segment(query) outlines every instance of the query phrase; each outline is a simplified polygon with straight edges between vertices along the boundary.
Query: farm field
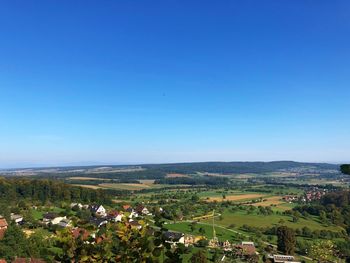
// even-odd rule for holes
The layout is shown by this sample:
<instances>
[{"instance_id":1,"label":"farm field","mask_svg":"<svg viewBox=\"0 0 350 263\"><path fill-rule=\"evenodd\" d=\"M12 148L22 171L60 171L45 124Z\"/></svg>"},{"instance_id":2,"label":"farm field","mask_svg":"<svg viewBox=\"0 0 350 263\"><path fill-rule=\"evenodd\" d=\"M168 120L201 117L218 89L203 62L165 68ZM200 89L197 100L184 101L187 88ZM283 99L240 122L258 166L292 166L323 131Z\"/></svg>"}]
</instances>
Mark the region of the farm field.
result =
<instances>
[{"instance_id":1,"label":"farm field","mask_svg":"<svg viewBox=\"0 0 350 263\"><path fill-rule=\"evenodd\" d=\"M206 201L211 202L215 202L215 201L219 202L230 201L248 201L253 200L264 197L264 195L262 194L253 193L249 194L250 193L244 193L246 194L234 195L226 195L224 199L223 196L212 197L208 197L207 196Z\"/></svg>"},{"instance_id":2,"label":"farm field","mask_svg":"<svg viewBox=\"0 0 350 263\"><path fill-rule=\"evenodd\" d=\"M340 227L334 226L324 226L315 218L308 219L300 218L298 222L293 223L290 216L276 214L264 216L253 213L248 215L246 211L241 211L233 212L225 210L222 216L222 220L216 220L216 224L227 227L234 223L236 228L240 228L244 225L255 227L268 227L277 226L282 219L285 225L289 227L294 229L298 228L302 228L306 226L313 230L327 230L339 232L339 231L344 230ZM213 222L209 219L207 219L202 221L204 222L209 223Z\"/></svg>"},{"instance_id":3,"label":"farm field","mask_svg":"<svg viewBox=\"0 0 350 263\"><path fill-rule=\"evenodd\" d=\"M262 202L260 202L252 204L252 205L257 207L260 206L266 207L271 205L278 206L282 204L285 204L285 202L281 200L281 196L270 196L272 197L268 197L264 198Z\"/></svg>"},{"instance_id":4,"label":"farm field","mask_svg":"<svg viewBox=\"0 0 350 263\"><path fill-rule=\"evenodd\" d=\"M70 177L67 179L71 180L86 181L104 181L108 180L109 181L113 179L104 178L90 177Z\"/></svg>"},{"instance_id":5,"label":"farm field","mask_svg":"<svg viewBox=\"0 0 350 263\"><path fill-rule=\"evenodd\" d=\"M92 185L90 184L82 184L84 183L78 184L73 184L71 185L78 186L93 189L109 189L120 190L137 191L145 189L160 189L168 187L176 188L177 187L189 187L189 185L174 185L158 184L154 184L154 180L139 180L141 184L135 183L101 183Z\"/></svg>"},{"instance_id":6,"label":"farm field","mask_svg":"<svg viewBox=\"0 0 350 263\"><path fill-rule=\"evenodd\" d=\"M107 189L112 189L129 190L138 190L147 189L155 186L152 185L152 186L148 184L144 184L128 183L103 183L98 185L99 187Z\"/></svg>"},{"instance_id":7,"label":"farm field","mask_svg":"<svg viewBox=\"0 0 350 263\"><path fill-rule=\"evenodd\" d=\"M165 178L174 178L187 177L185 178L191 177L185 174L174 173L170 173L168 174L167 174Z\"/></svg>"}]
</instances>

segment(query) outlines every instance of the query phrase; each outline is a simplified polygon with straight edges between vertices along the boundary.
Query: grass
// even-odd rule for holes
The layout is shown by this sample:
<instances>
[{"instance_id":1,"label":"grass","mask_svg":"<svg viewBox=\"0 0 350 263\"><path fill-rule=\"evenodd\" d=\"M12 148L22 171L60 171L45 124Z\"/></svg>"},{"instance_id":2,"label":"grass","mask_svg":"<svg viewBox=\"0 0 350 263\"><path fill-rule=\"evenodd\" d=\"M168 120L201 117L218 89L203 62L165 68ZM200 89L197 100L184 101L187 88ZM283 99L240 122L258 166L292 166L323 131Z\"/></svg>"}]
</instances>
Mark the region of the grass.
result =
<instances>
[{"instance_id":1,"label":"grass","mask_svg":"<svg viewBox=\"0 0 350 263\"><path fill-rule=\"evenodd\" d=\"M208 225L201 223L197 223L197 224L193 233L190 226L192 224L188 222L180 222L178 223L173 224L169 224L163 225L170 230L171 230L184 233L189 234L196 236L204 236L208 239L212 239L213 237L213 230L211 225L209 223ZM227 241L225 240L234 241L239 241L239 237L238 234L231 232L226 229L219 226L215 226L215 230L217 238L222 241ZM200 228L203 228L205 232L202 235L199 231Z\"/></svg>"},{"instance_id":2,"label":"grass","mask_svg":"<svg viewBox=\"0 0 350 263\"><path fill-rule=\"evenodd\" d=\"M39 210L34 210L34 208L31 212L34 219L37 220L41 220L43 217L44 212Z\"/></svg>"},{"instance_id":3,"label":"grass","mask_svg":"<svg viewBox=\"0 0 350 263\"><path fill-rule=\"evenodd\" d=\"M225 195L225 198L221 197L223 196L208 197L207 196L206 201L212 202L219 201L217 202L232 201L247 201L259 199L264 197L264 195L255 193L250 194L246 193L242 194L236 195Z\"/></svg>"},{"instance_id":4,"label":"grass","mask_svg":"<svg viewBox=\"0 0 350 263\"><path fill-rule=\"evenodd\" d=\"M234 223L236 228L240 228L244 225L255 227L270 227L279 225L280 220L284 221L286 226L296 229L297 228L302 228L305 226L309 227L312 230L322 230L341 231L342 228L335 226L325 226L320 223L317 218L313 218L309 219L301 218L296 223L292 222L290 216L275 214L266 216L254 214L249 214L245 211L238 211L234 213L230 211L226 210L222 215L223 219L219 221L217 219L216 224L228 227ZM210 224L211 220L202 220Z\"/></svg>"}]
</instances>

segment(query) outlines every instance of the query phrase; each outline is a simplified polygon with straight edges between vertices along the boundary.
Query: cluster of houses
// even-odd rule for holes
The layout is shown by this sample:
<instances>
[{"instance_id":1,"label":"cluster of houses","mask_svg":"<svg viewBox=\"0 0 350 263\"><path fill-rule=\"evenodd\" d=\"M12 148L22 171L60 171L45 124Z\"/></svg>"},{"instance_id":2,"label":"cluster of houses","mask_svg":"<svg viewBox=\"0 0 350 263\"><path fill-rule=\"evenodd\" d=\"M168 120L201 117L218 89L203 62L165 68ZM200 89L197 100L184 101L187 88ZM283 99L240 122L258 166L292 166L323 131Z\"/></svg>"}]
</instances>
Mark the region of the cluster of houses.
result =
<instances>
[{"instance_id":1,"label":"cluster of houses","mask_svg":"<svg viewBox=\"0 0 350 263\"><path fill-rule=\"evenodd\" d=\"M127 221L132 227L141 228L141 225L137 222L136 218L148 215L152 215L146 207L142 205L138 205L135 209L129 205L123 205L123 211L112 210L108 211L101 205L95 205L85 206L80 204L72 203L71 207L77 206L81 209L89 209L93 216L91 217L89 222L99 228L109 222L121 222L123 218L127 215Z\"/></svg>"},{"instance_id":2,"label":"cluster of houses","mask_svg":"<svg viewBox=\"0 0 350 263\"><path fill-rule=\"evenodd\" d=\"M321 189L315 186L316 187L308 188L302 196L294 195L286 195L282 197L282 200L288 203L299 202L307 203L308 202L319 200L328 192L327 189Z\"/></svg>"},{"instance_id":3,"label":"cluster of houses","mask_svg":"<svg viewBox=\"0 0 350 263\"><path fill-rule=\"evenodd\" d=\"M321 189L317 187L313 187L305 192L305 194L301 197L301 201L304 202L309 202L317 200L319 200L327 193L327 189Z\"/></svg>"},{"instance_id":4,"label":"cluster of houses","mask_svg":"<svg viewBox=\"0 0 350 263\"><path fill-rule=\"evenodd\" d=\"M298 195L286 195L282 197L282 200L288 203L290 203L297 202L299 199Z\"/></svg>"}]
</instances>

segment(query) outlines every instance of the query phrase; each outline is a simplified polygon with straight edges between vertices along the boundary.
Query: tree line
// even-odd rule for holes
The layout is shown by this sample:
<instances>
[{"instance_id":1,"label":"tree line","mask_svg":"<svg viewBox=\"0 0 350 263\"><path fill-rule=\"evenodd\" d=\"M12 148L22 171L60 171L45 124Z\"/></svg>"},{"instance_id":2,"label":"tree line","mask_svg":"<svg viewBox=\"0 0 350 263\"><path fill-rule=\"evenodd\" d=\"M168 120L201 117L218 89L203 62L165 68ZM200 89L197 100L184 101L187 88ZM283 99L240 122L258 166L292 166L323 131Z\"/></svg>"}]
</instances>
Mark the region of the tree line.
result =
<instances>
[{"instance_id":1,"label":"tree line","mask_svg":"<svg viewBox=\"0 0 350 263\"><path fill-rule=\"evenodd\" d=\"M72 186L56 180L40 179L12 178L0 178L0 198L2 202L10 204L25 199L33 201L38 201L42 203L51 202L53 203L61 201L65 201L70 202L70 201L87 203L94 202L110 203L112 192L100 189L96 190L85 188Z\"/></svg>"}]
</instances>

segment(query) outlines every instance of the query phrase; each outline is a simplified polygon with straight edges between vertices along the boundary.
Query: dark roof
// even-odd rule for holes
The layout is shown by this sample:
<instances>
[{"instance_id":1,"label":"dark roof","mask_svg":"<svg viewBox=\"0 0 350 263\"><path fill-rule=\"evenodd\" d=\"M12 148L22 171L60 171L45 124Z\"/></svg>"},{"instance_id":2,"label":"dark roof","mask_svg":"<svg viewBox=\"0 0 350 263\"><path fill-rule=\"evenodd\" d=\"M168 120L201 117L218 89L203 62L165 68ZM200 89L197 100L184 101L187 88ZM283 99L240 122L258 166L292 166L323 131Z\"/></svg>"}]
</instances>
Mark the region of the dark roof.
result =
<instances>
[{"instance_id":1,"label":"dark roof","mask_svg":"<svg viewBox=\"0 0 350 263\"><path fill-rule=\"evenodd\" d=\"M107 220L103 218L101 218L91 217L89 222L92 224L93 224L98 227L99 226L101 226L99 225Z\"/></svg>"},{"instance_id":2,"label":"dark roof","mask_svg":"<svg viewBox=\"0 0 350 263\"><path fill-rule=\"evenodd\" d=\"M97 212L97 211L101 205L91 205L90 207L90 211L93 212Z\"/></svg>"},{"instance_id":3,"label":"dark roof","mask_svg":"<svg viewBox=\"0 0 350 263\"><path fill-rule=\"evenodd\" d=\"M139 212L143 212L142 211L145 207L142 205L140 205L136 207L135 211Z\"/></svg>"},{"instance_id":4,"label":"dark roof","mask_svg":"<svg viewBox=\"0 0 350 263\"><path fill-rule=\"evenodd\" d=\"M180 240L184 235L183 233L168 231L167 230L164 234L164 237L166 240L176 242Z\"/></svg>"},{"instance_id":5,"label":"dark roof","mask_svg":"<svg viewBox=\"0 0 350 263\"><path fill-rule=\"evenodd\" d=\"M43 217L43 218L47 219L51 219L50 220L55 218L58 217L58 214L51 212L46 213Z\"/></svg>"}]
</instances>

